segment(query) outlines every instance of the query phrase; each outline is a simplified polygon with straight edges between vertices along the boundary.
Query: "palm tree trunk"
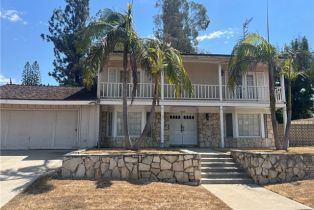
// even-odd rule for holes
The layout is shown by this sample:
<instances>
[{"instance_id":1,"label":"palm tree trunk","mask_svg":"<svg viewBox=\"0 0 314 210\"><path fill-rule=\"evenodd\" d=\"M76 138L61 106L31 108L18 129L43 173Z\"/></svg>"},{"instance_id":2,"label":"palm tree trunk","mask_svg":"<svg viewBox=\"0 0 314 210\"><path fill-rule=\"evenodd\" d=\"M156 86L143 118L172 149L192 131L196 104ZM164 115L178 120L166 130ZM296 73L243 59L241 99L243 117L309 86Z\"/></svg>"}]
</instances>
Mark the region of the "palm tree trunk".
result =
<instances>
[{"instance_id":1,"label":"palm tree trunk","mask_svg":"<svg viewBox=\"0 0 314 210\"><path fill-rule=\"evenodd\" d=\"M270 103L271 119L272 123L273 133L275 144L276 149L278 150L282 149L282 145L278 136L278 127L276 115L276 104L275 91L274 72L273 65L271 59L270 59L268 63L269 82L269 91Z\"/></svg>"},{"instance_id":2,"label":"palm tree trunk","mask_svg":"<svg viewBox=\"0 0 314 210\"><path fill-rule=\"evenodd\" d=\"M158 77L156 76L154 80L154 87L153 98L151 108L148 119L145 126L143 131L137 142L135 147L138 149L143 143L147 136L151 128L151 125L153 121L155 118L155 109L157 101L158 95Z\"/></svg>"},{"instance_id":3,"label":"palm tree trunk","mask_svg":"<svg viewBox=\"0 0 314 210\"><path fill-rule=\"evenodd\" d=\"M292 110L292 101L291 85L291 81L292 80L288 79L288 94L287 111L287 123L285 128L284 139L284 147L283 149L287 150L289 146L289 136L291 124ZM283 114L285 114L284 112Z\"/></svg>"},{"instance_id":4,"label":"palm tree trunk","mask_svg":"<svg viewBox=\"0 0 314 210\"><path fill-rule=\"evenodd\" d=\"M125 146L128 150L129 149L132 147L132 143L129 136L128 121L128 116L127 97L127 79L128 73L127 69L128 59L128 44L124 44L123 61L123 90L122 94L123 104L123 126L124 130Z\"/></svg>"}]
</instances>

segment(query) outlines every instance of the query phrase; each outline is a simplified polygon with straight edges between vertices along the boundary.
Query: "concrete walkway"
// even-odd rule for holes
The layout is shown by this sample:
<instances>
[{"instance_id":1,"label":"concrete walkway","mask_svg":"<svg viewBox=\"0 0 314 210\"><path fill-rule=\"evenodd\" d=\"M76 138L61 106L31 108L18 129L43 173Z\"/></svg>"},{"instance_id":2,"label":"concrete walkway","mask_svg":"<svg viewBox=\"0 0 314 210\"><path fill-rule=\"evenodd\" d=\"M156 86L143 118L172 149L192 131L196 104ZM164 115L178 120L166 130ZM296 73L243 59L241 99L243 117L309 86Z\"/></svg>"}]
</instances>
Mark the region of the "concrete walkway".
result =
<instances>
[{"instance_id":1,"label":"concrete walkway","mask_svg":"<svg viewBox=\"0 0 314 210\"><path fill-rule=\"evenodd\" d=\"M57 168L61 166L62 162L63 154L64 154L70 151L58 150L29 150L25 151L0 151L0 208L15 196L22 191L39 176L45 172L49 170Z\"/></svg>"},{"instance_id":2,"label":"concrete walkway","mask_svg":"<svg viewBox=\"0 0 314 210\"><path fill-rule=\"evenodd\" d=\"M313 209L297 202L275 193L262 187L258 185L252 184L246 185L248 184L206 184L201 185L224 202L230 207L235 210L307 210Z\"/></svg>"}]
</instances>

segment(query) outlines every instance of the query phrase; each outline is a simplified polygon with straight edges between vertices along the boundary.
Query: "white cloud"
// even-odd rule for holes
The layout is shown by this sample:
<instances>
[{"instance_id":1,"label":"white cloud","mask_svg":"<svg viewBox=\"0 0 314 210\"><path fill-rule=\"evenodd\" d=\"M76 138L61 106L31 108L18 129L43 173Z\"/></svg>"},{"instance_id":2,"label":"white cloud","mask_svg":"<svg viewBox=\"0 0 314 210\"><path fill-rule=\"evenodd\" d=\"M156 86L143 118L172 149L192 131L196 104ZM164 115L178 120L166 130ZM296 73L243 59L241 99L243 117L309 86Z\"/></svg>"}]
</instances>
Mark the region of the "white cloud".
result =
<instances>
[{"instance_id":1,"label":"white cloud","mask_svg":"<svg viewBox=\"0 0 314 210\"><path fill-rule=\"evenodd\" d=\"M227 28L229 29L215 31L210 33L206 35L202 35L197 37L197 40L200 41L215 39L224 38L229 39L235 36L236 33L234 29L230 28Z\"/></svg>"},{"instance_id":2,"label":"white cloud","mask_svg":"<svg viewBox=\"0 0 314 210\"><path fill-rule=\"evenodd\" d=\"M8 78L0 74L0 85L4 85L10 83L10 78ZM11 78L11 80L13 84L17 84L17 80L15 78Z\"/></svg>"},{"instance_id":3,"label":"white cloud","mask_svg":"<svg viewBox=\"0 0 314 210\"><path fill-rule=\"evenodd\" d=\"M25 25L29 23L28 22L23 20L21 17L21 13L16 10L4 10L0 11L0 17L4 19L9 20L11 22L20 22Z\"/></svg>"}]
</instances>

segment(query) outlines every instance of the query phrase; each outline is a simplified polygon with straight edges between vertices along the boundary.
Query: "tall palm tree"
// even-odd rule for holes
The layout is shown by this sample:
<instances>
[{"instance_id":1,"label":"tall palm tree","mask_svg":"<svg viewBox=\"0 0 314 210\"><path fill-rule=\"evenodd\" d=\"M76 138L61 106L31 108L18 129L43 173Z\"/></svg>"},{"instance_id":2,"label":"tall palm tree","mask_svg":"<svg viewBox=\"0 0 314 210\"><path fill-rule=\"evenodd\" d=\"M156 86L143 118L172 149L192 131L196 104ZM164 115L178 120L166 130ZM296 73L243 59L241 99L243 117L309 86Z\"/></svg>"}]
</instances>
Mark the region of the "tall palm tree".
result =
<instances>
[{"instance_id":1,"label":"tall palm tree","mask_svg":"<svg viewBox=\"0 0 314 210\"><path fill-rule=\"evenodd\" d=\"M159 101L160 92L161 72L163 72L166 80L169 84L173 84L175 88L175 91L177 98L183 90L187 91L190 96L192 93L192 85L190 81L187 73L184 67L181 55L179 51L172 47L168 44L155 40L148 39L143 41L142 47L139 52L139 56L140 60L138 61L143 69L151 76L153 83L153 98L149 116L143 131L140 137L137 142L136 146L138 147L142 145L150 130L153 121L155 116L155 108Z\"/></svg>"},{"instance_id":2,"label":"tall palm tree","mask_svg":"<svg viewBox=\"0 0 314 210\"><path fill-rule=\"evenodd\" d=\"M287 123L285 128L284 137L283 142L284 140L283 149L287 150L289 146L289 134L291 125L292 109L292 93L291 82L296 80L299 76L303 76L304 77L306 76L305 72L300 69L298 69L297 56L299 54L305 53L303 52L299 52L292 49L287 49L285 53L282 55L283 59L282 63L281 64L281 73L283 74L287 81L287 88L288 92L287 97Z\"/></svg>"},{"instance_id":3,"label":"tall palm tree","mask_svg":"<svg viewBox=\"0 0 314 210\"><path fill-rule=\"evenodd\" d=\"M238 76L246 73L249 71L255 70L258 63L262 63L267 64L268 68L269 82L269 92L270 106L272 126L274 135L275 145L276 149L282 149L283 145L280 140L278 134L278 126L276 116L276 107L275 88L274 73L277 59L277 55L274 47L266 40L257 33L249 33L244 35L244 37L237 42L232 51L231 57L228 64L230 73L228 85L233 86L239 82L237 80Z\"/></svg>"},{"instance_id":4,"label":"tall palm tree","mask_svg":"<svg viewBox=\"0 0 314 210\"><path fill-rule=\"evenodd\" d=\"M95 77L96 77L98 70L101 70L108 60L109 56L115 49L118 44L123 46L123 89L122 93L123 105L123 123L125 142L126 147L129 148L133 146L129 136L128 121L127 94L127 86L128 64L129 64L128 57L129 55L133 81L132 100L133 102L133 97L136 92L137 76L136 53L140 43L137 35L133 28L132 21L132 5L129 3L127 12L123 14L107 9L100 11L97 16L96 20L92 21L81 33L81 39L79 43L77 43L79 49L87 53L82 62L85 66L83 74L83 82L85 86L90 87L93 83Z\"/></svg>"}]
</instances>

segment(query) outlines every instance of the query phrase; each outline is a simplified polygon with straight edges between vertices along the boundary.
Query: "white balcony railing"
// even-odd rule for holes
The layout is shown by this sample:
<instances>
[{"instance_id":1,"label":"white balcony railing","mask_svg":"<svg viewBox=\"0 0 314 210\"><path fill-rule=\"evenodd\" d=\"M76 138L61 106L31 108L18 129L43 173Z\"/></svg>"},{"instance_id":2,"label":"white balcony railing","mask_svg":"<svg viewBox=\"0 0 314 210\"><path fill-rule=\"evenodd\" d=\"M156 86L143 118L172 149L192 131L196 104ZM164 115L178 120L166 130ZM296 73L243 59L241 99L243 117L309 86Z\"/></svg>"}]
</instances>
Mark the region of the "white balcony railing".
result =
<instances>
[{"instance_id":1,"label":"white balcony railing","mask_svg":"<svg viewBox=\"0 0 314 210\"><path fill-rule=\"evenodd\" d=\"M222 95L223 100L228 101L240 100L243 101L269 101L269 92L268 87L264 86L237 86L231 89L229 86L223 85L222 88ZM164 99L187 99L210 100L219 100L219 85L197 84L192 84L193 91L193 95L188 95L185 90L177 97L175 90L175 85L165 84L164 87ZM102 82L100 88L101 98L109 98L107 99L121 98L123 89L123 83ZM153 94L154 86L152 83L138 83L136 92L135 97L145 99L152 98ZM276 87L275 92L277 101L280 102L282 101L282 94L281 87ZM130 98L132 94L133 87L133 83L127 83L127 97Z\"/></svg>"},{"instance_id":2,"label":"white balcony railing","mask_svg":"<svg viewBox=\"0 0 314 210\"><path fill-rule=\"evenodd\" d=\"M262 86L237 86L233 88L232 88L228 86L223 86L223 98L227 100L254 100L267 101L269 98L269 91L268 87Z\"/></svg>"}]
</instances>

